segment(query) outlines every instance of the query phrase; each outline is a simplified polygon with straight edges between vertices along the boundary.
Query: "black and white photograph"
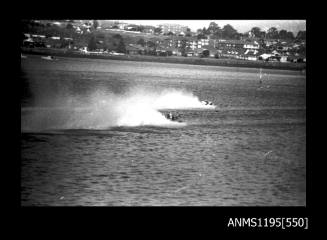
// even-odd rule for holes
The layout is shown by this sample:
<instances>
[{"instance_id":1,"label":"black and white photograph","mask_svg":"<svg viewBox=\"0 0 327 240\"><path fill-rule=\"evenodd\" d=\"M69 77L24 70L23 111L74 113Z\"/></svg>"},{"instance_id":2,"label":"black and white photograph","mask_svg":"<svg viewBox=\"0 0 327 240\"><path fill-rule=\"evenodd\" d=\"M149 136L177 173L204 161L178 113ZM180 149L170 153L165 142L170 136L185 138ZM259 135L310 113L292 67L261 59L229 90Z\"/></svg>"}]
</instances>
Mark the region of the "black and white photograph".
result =
<instances>
[{"instance_id":1,"label":"black and white photograph","mask_svg":"<svg viewBox=\"0 0 327 240\"><path fill-rule=\"evenodd\" d=\"M297 19L223 20L127 19L21 19L19 84L21 89L20 100L21 127L20 142L20 206L182 206L255 207L260 206L307 207L306 193L306 20Z\"/></svg>"}]
</instances>

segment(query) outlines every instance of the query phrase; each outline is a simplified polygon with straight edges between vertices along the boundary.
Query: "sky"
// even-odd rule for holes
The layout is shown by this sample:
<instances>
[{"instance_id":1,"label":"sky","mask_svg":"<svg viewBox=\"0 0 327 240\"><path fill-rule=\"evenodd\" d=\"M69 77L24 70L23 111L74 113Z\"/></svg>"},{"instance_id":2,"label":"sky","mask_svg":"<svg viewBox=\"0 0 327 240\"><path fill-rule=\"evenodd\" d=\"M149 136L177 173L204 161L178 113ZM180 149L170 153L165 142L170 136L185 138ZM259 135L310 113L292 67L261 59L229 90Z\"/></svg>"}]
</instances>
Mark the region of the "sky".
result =
<instances>
[{"instance_id":1,"label":"sky","mask_svg":"<svg viewBox=\"0 0 327 240\"><path fill-rule=\"evenodd\" d=\"M239 33L243 33L250 30L254 27L258 27L262 30L267 30L271 27L275 27L279 30L284 29L288 31L291 31L296 34L300 31L306 30L306 20L119 20L117 21L134 24L149 25L155 26L164 23L174 23L184 25L190 27L191 31L195 31L200 28L207 27L209 26L210 22L214 22L218 24L221 29L224 25L229 24L233 26Z\"/></svg>"}]
</instances>

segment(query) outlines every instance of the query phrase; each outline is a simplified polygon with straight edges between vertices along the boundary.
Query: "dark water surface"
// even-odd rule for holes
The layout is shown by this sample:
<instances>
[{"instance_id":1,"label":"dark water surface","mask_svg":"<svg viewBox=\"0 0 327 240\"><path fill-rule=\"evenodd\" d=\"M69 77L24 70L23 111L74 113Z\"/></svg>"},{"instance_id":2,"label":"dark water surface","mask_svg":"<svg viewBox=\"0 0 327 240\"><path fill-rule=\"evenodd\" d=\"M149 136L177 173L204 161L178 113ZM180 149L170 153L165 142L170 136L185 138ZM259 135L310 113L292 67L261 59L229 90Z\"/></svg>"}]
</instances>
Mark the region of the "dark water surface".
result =
<instances>
[{"instance_id":1,"label":"dark water surface","mask_svg":"<svg viewBox=\"0 0 327 240\"><path fill-rule=\"evenodd\" d=\"M22 102L21 115L21 202L22 206L39 205L76 205L80 206L153 205L280 206L306 206L306 77L298 72L275 70L263 70L263 85L259 85L259 69L236 68L124 61L61 58L57 61L48 61L31 55L21 61ZM153 107L154 103L171 108L182 117L183 124L169 122L162 114L165 110L159 111ZM216 109L190 107L207 98L216 105Z\"/></svg>"}]
</instances>

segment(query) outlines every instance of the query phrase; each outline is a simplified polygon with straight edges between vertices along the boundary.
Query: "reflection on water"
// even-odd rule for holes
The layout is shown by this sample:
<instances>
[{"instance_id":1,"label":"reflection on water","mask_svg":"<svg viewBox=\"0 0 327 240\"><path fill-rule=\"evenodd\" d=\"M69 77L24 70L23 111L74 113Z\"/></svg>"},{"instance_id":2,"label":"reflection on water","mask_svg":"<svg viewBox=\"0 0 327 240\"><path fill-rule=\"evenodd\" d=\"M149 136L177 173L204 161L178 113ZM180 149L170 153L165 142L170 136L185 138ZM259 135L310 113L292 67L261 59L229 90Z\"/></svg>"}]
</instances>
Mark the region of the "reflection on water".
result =
<instances>
[{"instance_id":1,"label":"reflection on water","mask_svg":"<svg viewBox=\"0 0 327 240\"><path fill-rule=\"evenodd\" d=\"M23 131L21 135L22 164L21 193L22 205L80 205L84 206L141 205L223 205L253 206L260 205L289 206L306 204L306 141L305 77L291 72L270 70L269 88L257 90L257 72L253 69L242 69L155 63L87 60L79 61L63 59L52 64L32 58L21 63L23 68L26 90L22 97L22 122L27 119L27 115L38 107L52 107L54 98L60 103L58 96L69 96L82 97L100 87L111 93L119 94L133 86L143 87L144 91L158 91L164 89L177 89L192 93L200 99L208 99L217 105L217 109L192 109L176 110L187 125L181 127L169 126L111 126L99 129L71 129L59 128L41 131Z\"/></svg>"}]
</instances>

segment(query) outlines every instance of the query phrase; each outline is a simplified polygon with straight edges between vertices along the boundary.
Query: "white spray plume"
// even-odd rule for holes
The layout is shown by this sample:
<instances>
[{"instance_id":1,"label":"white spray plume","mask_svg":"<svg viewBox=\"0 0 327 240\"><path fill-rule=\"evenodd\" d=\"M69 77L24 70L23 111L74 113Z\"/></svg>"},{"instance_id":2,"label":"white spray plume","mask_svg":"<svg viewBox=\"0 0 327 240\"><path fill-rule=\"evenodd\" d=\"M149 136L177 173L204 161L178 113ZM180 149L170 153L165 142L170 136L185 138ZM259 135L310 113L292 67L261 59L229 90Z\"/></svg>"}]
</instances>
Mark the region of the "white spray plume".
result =
<instances>
[{"instance_id":1,"label":"white spray plume","mask_svg":"<svg viewBox=\"0 0 327 240\"><path fill-rule=\"evenodd\" d=\"M22 130L60 129L105 129L117 126L140 126L144 125L165 126L185 126L186 123L173 122L165 117L159 110L168 109L212 108L215 106L206 106L202 104L198 98L191 93L181 90L170 89L161 91L152 91L141 89L131 89L128 93L119 95L97 91L86 97L70 97L60 98L60 101L53 101L53 106L41 110L40 108L31 108L22 115Z\"/></svg>"}]
</instances>

